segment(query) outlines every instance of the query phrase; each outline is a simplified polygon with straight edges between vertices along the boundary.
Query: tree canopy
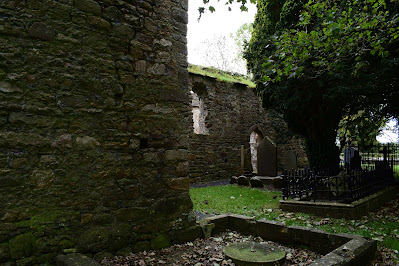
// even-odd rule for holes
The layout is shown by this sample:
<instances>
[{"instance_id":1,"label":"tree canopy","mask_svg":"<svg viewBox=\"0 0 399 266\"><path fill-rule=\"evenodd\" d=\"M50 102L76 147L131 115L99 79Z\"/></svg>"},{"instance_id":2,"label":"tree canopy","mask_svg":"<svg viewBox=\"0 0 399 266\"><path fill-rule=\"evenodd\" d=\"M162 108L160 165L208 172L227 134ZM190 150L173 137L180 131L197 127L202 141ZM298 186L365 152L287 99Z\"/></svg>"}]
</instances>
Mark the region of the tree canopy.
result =
<instances>
[{"instance_id":1,"label":"tree canopy","mask_svg":"<svg viewBox=\"0 0 399 266\"><path fill-rule=\"evenodd\" d=\"M339 151L335 144L340 121L345 117L357 114L362 110L373 108L381 114L397 116L399 112L397 103L399 99L398 88L399 53L398 0L387 1L381 0L336 1L328 0L261 0L257 2L258 10L251 40L245 52L249 70L254 74L258 92L266 108L273 108L283 113L290 127L305 138L308 157L312 167L332 168L338 165L338 157Z\"/></svg>"}]
</instances>

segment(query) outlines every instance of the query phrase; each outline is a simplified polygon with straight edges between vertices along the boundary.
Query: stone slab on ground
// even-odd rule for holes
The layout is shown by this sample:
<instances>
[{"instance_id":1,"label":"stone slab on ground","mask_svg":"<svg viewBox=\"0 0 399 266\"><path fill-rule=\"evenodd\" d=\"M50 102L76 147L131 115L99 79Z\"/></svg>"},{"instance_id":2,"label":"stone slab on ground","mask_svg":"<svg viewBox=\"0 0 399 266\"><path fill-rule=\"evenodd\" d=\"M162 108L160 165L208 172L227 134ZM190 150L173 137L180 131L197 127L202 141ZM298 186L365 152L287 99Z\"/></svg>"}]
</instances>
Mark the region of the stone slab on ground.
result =
<instances>
[{"instance_id":1,"label":"stone slab on ground","mask_svg":"<svg viewBox=\"0 0 399 266\"><path fill-rule=\"evenodd\" d=\"M268 265L272 266L279 265L283 265L285 261L286 252L276 247L276 246L264 243L248 242L242 242L240 243L233 243L226 246L223 250L224 255L231 259L238 265Z\"/></svg>"},{"instance_id":2,"label":"stone slab on ground","mask_svg":"<svg viewBox=\"0 0 399 266\"><path fill-rule=\"evenodd\" d=\"M258 175L253 177L256 178L260 180L262 182L264 186L271 186L277 189L281 189L282 187L282 177L280 176L273 176L275 177L269 176L260 176Z\"/></svg>"}]
</instances>

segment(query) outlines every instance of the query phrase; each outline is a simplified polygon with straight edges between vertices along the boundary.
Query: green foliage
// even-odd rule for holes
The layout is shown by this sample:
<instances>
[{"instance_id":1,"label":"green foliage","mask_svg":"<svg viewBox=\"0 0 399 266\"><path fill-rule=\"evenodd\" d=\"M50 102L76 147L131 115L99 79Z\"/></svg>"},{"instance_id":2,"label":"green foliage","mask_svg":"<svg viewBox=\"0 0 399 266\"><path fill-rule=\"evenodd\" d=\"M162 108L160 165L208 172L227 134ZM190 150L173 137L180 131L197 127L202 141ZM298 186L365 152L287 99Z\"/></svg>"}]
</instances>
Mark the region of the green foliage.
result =
<instances>
[{"instance_id":1,"label":"green foliage","mask_svg":"<svg viewBox=\"0 0 399 266\"><path fill-rule=\"evenodd\" d=\"M305 4L299 16L299 21L295 27L287 28L291 21L285 21L281 24L286 27L281 33L275 36L275 53L270 54L263 64L265 75L264 80L270 82L280 82L282 77L293 78L307 74L306 69L312 70L311 74L316 78L321 76L325 73L340 72L345 72L349 70L354 77L358 77L367 66L370 55L375 57L386 58L391 55L390 45L394 44L399 35L399 28L397 24L398 17L396 14L392 15L384 0L350 1L328 1L314 0ZM291 14L295 13L298 5L291 5L284 17L292 20ZM345 62L350 59L349 65Z\"/></svg>"},{"instance_id":2,"label":"green foliage","mask_svg":"<svg viewBox=\"0 0 399 266\"><path fill-rule=\"evenodd\" d=\"M247 3L249 3L256 4L256 0L226 0L225 4L228 6L229 11L231 10L231 6L230 8L229 5L235 2L240 3L240 10L243 11L248 11ZM205 6L198 9L200 16L208 10L212 13L216 11L215 7L211 5L210 4L215 1L209 0L203 0L203 2ZM218 0L219 3L220 0ZM205 7L206 5L207 7L207 8Z\"/></svg>"},{"instance_id":3,"label":"green foliage","mask_svg":"<svg viewBox=\"0 0 399 266\"><path fill-rule=\"evenodd\" d=\"M387 117L380 113L380 107L357 111L359 112L355 114L346 116L340 121L338 134L341 145L342 148L345 144L349 144L363 146L373 145L377 144L376 138L381 132L383 127L385 126L389 119Z\"/></svg>"},{"instance_id":4,"label":"green foliage","mask_svg":"<svg viewBox=\"0 0 399 266\"><path fill-rule=\"evenodd\" d=\"M253 23L244 23L234 34L230 34L230 36L234 41L235 42L237 47L238 47L239 52L237 60L244 60L243 56L244 54L244 49L247 45L251 37L251 36L253 29Z\"/></svg>"},{"instance_id":5,"label":"green foliage","mask_svg":"<svg viewBox=\"0 0 399 266\"><path fill-rule=\"evenodd\" d=\"M398 104L399 94L397 89L399 82L395 73L399 72L398 43L399 30L398 23L398 1L385 2L384 0L334 1L321 0L291 1L261 0L258 4L258 13L255 20L252 37L244 55L248 62L248 70L253 73L258 92L262 97L264 106L275 109L283 113L289 127L299 134L305 137L307 152L311 167L326 167L331 168L337 166L339 150L334 146L340 121L345 117L358 114L360 110L364 111L382 106L380 114L386 116L399 114Z\"/></svg>"}]
</instances>

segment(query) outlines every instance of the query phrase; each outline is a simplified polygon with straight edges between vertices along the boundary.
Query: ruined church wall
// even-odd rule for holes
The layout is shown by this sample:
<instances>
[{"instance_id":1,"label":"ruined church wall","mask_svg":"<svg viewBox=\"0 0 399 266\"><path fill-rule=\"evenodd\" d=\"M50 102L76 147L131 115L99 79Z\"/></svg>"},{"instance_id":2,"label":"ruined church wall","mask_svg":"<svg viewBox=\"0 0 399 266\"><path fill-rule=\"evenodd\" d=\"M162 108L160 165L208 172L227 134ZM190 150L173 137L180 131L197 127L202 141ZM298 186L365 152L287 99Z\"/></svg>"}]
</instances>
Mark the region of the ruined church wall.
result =
<instances>
[{"instance_id":1,"label":"ruined church wall","mask_svg":"<svg viewBox=\"0 0 399 266\"><path fill-rule=\"evenodd\" d=\"M281 115L263 108L259 98L255 93L254 89L238 83L231 83L219 81L214 78L194 73L190 73L189 89L193 91L201 100L206 114L205 121L206 133L197 135L192 129L190 136L189 163L191 182L200 182L224 179L240 173L241 161L241 145L244 145L248 155L250 147L249 143L251 132L255 130L270 138L277 146L278 171L281 172L284 154L288 151L292 151L297 154L299 166L303 167L307 162L306 156L303 145L303 139L291 133ZM247 156L246 165L250 164Z\"/></svg>"},{"instance_id":2,"label":"ruined church wall","mask_svg":"<svg viewBox=\"0 0 399 266\"><path fill-rule=\"evenodd\" d=\"M67 249L94 254L108 251L114 253L126 247L131 250L159 248L175 241L175 232L190 225L187 217L192 205L189 197L187 152L191 119L187 89L188 78L187 65L186 32L188 0L135 0L131 1L101 0L2 0L0 4L0 242L0 264L9 261L22 265L42 264Z\"/></svg>"}]
</instances>

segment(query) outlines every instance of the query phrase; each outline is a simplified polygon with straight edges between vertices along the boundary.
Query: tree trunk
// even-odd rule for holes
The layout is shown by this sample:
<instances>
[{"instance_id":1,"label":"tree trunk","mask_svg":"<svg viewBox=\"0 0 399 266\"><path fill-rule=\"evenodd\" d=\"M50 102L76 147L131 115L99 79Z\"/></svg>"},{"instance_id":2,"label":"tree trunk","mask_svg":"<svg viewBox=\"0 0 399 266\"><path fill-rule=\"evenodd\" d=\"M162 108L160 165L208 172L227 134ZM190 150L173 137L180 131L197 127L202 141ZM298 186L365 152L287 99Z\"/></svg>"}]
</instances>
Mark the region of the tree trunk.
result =
<instances>
[{"instance_id":1,"label":"tree trunk","mask_svg":"<svg viewBox=\"0 0 399 266\"><path fill-rule=\"evenodd\" d=\"M334 171L338 170L340 161L339 157L340 151L336 145L337 127L338 126L334 126L335 123L328 119L324 119L317 124L312 127L307 133L305 137L305 141L306 151L311 169L320 169Z\"/></svg>"}]
</instances>

